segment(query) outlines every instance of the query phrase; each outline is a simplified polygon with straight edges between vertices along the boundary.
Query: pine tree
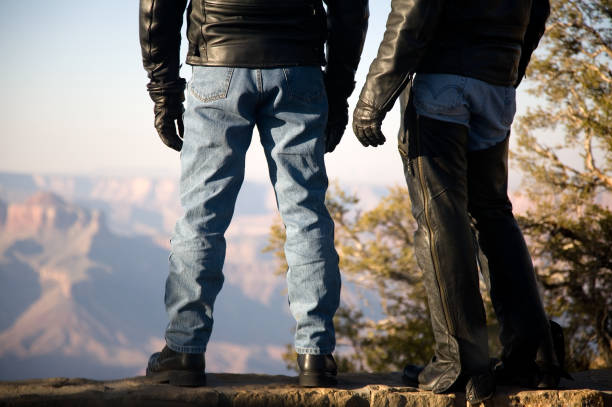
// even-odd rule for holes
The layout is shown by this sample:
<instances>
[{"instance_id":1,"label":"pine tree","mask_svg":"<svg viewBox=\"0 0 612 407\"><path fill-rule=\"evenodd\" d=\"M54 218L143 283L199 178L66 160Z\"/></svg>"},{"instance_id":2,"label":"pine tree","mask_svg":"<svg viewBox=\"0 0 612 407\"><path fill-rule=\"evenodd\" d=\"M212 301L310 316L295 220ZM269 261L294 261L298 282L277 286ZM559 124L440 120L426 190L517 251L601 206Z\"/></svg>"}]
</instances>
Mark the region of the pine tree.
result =
<instances>
[{"instance_id":1,"label":"pine tree","mask_svg":"<svg viewBox=\"0 0 612 407\"><path fill-rule=\"evenodd\" d=\"M565 328L567 340L570 370L582 370L586 368L612 366L612 56L612 0L553 0L546 34L528 70L530 90L542 103L519 119L516 127L519 147L515 158L523 170L525 191L532 205L525 216L520 219L534 258L547 309Z\"/></svg>"}]
</instances>

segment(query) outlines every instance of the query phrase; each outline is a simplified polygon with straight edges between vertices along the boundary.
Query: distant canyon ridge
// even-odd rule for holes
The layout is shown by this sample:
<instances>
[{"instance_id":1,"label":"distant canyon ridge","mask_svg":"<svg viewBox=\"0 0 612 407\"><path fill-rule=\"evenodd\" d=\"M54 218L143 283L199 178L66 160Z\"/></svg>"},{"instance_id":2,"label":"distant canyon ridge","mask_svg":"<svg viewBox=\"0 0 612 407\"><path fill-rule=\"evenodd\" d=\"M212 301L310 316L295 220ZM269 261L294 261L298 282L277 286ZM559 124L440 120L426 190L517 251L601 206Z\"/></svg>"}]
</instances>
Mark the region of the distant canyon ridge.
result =
<instances>
[{"instance_id":1,"label":"distant canyon ridge","mask_svg":"<svg viewBox=\"0 0 612 407\"><path fill-rule=\"evenodd\" d=\"M180 215L178 180L170 178L41 175L0 173L0 380L65 376L105 379L143 374L148 355L164 346L163 333L167 320L163 304L163 291L167 270L169 241L175 221ZM271 225L278 217L271 185L246 181L241 189L232 223L227 233L228 248L224 272L227 280L215 306L215 326L207 354L207 370L219 372L289 374L282 356L287 344L292 343L294 322L288 310L284 278L274 273L277 267L272 255L262 253ZM359 196L362 207L373 207L387 191L385 186L341 185ZM346 278L343 284L343 300L358 295ZM527 208L526 201L514 198L515 209Z\"/></svg>"},{"instance_id":2,"label":"distant canyon ridge","mask_svg":"<svg viewBox=\"0 0 612 407\"><path fill-rule=\"evenodd\" d=\"M170 179L45 176L0 173L0 381L37 377L74 376L104 379L142 374L149 354L163 347L163 333L167 320L163 304L163 294L171 230L180 212L177 180ZM276 215L271 187L263 184L245 183L236 208L236 216L227 234L228 250L225 269L226 281L215 308L215 328L207 354L207 368L211 371L279 374L288 372L281 357L287 343L291 343L293 322L288 310L283 278L274 274L276 265L271 255L262 254L270 226Z\"/></svg>"}]
</instances>

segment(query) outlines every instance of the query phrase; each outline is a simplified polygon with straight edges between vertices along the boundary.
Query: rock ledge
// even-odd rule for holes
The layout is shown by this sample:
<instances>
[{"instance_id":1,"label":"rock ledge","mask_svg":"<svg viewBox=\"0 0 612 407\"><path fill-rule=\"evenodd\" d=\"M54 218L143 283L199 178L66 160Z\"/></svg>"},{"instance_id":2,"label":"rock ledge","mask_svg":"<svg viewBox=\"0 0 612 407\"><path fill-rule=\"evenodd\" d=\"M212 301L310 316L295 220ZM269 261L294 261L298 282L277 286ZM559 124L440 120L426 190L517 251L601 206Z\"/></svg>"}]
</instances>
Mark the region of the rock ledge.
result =
<instances>
[{"instance_id":1,"label":"rock ledge","mask_svg":"<svg viewBox=\"0 0 612 407\"><path fill-rule=\"evenodd\" d=\"M451 407L467 405L463 393L438 395L405 386L401 382L399 373L379 374L344 374L339 377L340 385L336 388L303 389L297 386L297 381L295 377L246 374L211 374L207 374L208 386L199 388L184 388L155 384L142 377L131 378L113 381L96 381L84 379L53 378L0 383L0 406L185 406L190 405L213 406L274 406L401 407L410 406ZM570 407L612 407L612 370L596 370L575 374L576 381L562 381L562 389L551 391L527 391L523 389L500 386L493 400L487 401L486 406L503 407L507 406Z\"/></svg>"}]
</instances>

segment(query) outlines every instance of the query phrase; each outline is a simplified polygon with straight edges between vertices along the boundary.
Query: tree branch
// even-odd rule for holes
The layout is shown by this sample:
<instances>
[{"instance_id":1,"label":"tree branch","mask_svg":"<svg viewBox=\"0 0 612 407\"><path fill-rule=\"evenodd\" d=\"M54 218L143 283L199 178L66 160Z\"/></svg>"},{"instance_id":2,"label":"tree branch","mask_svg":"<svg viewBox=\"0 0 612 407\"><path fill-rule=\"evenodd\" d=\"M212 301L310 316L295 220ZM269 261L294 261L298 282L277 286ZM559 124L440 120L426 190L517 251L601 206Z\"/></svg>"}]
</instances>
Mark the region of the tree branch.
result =
<instances>
[{"instance_id":1,"label":"tree branch","mask_svg":"<svg viewBox=\"0 0 612 407\"><path fill-rule=\"evenodd\" d=\"M612 44L608 43L601 35L597 30L587 23L584 17L584 12L577 3L573 0L567 0L569 4L571 4L578 13L580 17L580 22L574 22L573 26L577 28L582 28L594 36L599 43L604 49L607 54L612 57Z\"/></svg>"},{"instance_id":2,"label":"tree branch","mask_svg":"<svg viewBox=\"0 0 612 407\"><path fill-rule=\"evenodd\" d=\"M608 71L607 74L602 72L596 67L591 64L587 64L586 66L591 69L595 71L598 76L605 82L609 84L612 84L612 71Z\"/></svg>"},{"instance_id":3,"label":"tree branch","mask_svg":"<svg viewBox=\"0 0 612 407\"><path fill-rule=\"evenodd\" d=\"M568 172L572 173L577 176L582 177L583 175L581 172L565 164L559 159L557 155L548 148L543 146L539 143L535 142L533 146L534 151L538 154L549 159L553 164L554 166L558 168L564 172Z\"/></svg>"},{"instance_id":4,"label":"tree branch","mask_svg":"<svg viewBox=\"0 0 612 407\"><path fill-rule=\"evenodd\" d=\"M586 154L585 157L585 163L586 167L590 170L592 174L609 188L612 189L612 177L607 176L596 166L594 158L592 151L592 141L593 135L592 131L587 131L587 133L584 142L584 146Z\"/></svg>"}]
</instances>

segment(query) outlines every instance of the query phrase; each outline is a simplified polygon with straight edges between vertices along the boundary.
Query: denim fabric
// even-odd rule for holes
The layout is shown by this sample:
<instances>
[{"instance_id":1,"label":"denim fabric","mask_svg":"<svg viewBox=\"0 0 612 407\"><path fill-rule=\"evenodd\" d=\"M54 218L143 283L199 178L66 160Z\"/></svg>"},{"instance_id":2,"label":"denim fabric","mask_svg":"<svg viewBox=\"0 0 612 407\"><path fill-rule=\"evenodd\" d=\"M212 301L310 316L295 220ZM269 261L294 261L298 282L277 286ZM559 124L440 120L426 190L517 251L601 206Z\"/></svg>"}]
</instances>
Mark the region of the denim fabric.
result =
<instances>
[{"instance_id":1,"label":"denim fabric","mask_svg":"<svg viewBox=\"0 0 612 407\"><path fill-rule=\"evenodd\" d=\"M222 272L226 248L224 234L232 218L236 198L244 178L246 152L250 144L253 130L257 126L282 219L286 229L285 255L289 266L287 277L290 309L297 322L295 346L297 353L328 354L335 349L335 336L332 318L339 304L340 280L337 254L334 247L334 224L323 202L328 184L324 162L324 130L327 119L327 100L319 67L296 67L272 69L259 69L195 66L188 88L184 118L185 128L184 144L181 153L181 203L185 213L177 222L171 243L170 270L166 285L165 302L170 321L166 331L166 343L175 351L194 353L205 352L212 329L214 302L225 280Z\"/></svg>"},{"instance_id":2,"label":"denim fabric","mask_svg":"<svg viewBox=\"0 0 612 407\"><path fill-rule=\"evenodd\" d=\"M473 151L486 149L495 145L504 140L508 135L516 110L515 91L514 87L498 86L477 79L451 74L436 74L418 73L415 77L413 84L414 105L418 114L442 121L457 123L468 127L468 150Z\"/></svg>"}]
</instances>

